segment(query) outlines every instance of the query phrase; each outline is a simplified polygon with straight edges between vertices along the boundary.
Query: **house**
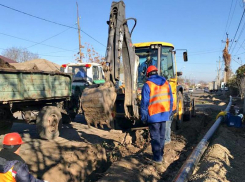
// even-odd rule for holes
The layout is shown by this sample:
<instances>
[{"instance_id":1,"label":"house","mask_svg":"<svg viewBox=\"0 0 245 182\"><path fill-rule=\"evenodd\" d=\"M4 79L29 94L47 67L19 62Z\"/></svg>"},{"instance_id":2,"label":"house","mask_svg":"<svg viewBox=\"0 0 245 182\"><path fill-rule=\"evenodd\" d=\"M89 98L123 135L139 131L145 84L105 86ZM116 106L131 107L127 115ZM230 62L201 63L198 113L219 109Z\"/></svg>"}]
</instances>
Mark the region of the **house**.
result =
<instances>
[{"instance_id":1,"label":"house","mask_svg":"<svg viewBox=\"0 0 245 182\"><path fill-rule=\"evenodd\" d=\"M17 63L17 62L13 60L0 55L0 59L6 62L11 63Z\"/></svg>"}]
</instances>

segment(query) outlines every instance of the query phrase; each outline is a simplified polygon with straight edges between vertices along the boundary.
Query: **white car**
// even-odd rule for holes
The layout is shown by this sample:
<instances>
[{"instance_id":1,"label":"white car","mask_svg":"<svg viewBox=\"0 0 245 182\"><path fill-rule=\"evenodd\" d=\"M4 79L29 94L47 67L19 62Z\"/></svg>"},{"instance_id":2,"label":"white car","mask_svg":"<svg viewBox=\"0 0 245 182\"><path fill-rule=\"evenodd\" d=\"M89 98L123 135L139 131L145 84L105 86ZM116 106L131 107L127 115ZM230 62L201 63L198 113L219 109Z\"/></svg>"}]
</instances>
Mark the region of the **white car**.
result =
<instances>
[{"instance_id":1,"label":"white car","mask_svg":"<svg viewBox=\"0 0 245 182\"><path fill-rule=\"evenodd\" d=\"M193 93L193 88L189 88L188 91L189 93Z\"/></svg>"}]
</instances>

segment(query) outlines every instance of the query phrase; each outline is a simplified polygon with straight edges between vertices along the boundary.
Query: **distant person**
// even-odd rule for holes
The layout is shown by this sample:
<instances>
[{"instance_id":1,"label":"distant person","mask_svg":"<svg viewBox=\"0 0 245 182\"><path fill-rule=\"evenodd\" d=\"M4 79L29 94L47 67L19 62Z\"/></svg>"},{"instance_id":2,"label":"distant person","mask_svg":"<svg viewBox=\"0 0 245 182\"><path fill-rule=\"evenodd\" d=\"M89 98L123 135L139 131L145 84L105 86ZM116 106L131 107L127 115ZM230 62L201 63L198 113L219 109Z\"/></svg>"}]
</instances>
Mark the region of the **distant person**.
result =
<instances>
[{"instance_id":1,"label":"distant person","mask_svg":"<svg viewBox=\"0 0 245 182\"><path fill-rule=\"evenodd\" d=\"M79 67L79 71L76 73L75 77L78 78L86 78L87 76L86 72L82 66L80 69Z\"/></svg>"},{"instance_id":2,"label":"distant person","mask_svg":"<svg viewBox=\"0 0 245 182\"><path fill-rule=\"evenodd\" d=\"M146 121L149 125L149 129L150 133L152 150L153 154L153 159L152 163L156 168L158 172L164 172L164 168L163 166L164 160L163 156L164 152L165 137L166 125L166 121L169 121L172 112L173 104L173 97L170 85L167 80L163 77L158 75L158 69L154 66L148 66L146 75L148 78L142 89L141 110L141 120L145 123Z\"/></svg>"},{"instance_id":3,"label":"distant person","mask_svg":"<svg viewBox=\"0 0 245 182\"><path fill-rule=\"evenodd\" d=\"M40 180L35 178L30 174L27 166L24 160L18 155L20 150L20 147L23 142L20 135L17 133L8 133L10 134L6 134L3 140L3 148L0 152L0 182L46 182L48 181Z\"/></svg>"}]
</instances>

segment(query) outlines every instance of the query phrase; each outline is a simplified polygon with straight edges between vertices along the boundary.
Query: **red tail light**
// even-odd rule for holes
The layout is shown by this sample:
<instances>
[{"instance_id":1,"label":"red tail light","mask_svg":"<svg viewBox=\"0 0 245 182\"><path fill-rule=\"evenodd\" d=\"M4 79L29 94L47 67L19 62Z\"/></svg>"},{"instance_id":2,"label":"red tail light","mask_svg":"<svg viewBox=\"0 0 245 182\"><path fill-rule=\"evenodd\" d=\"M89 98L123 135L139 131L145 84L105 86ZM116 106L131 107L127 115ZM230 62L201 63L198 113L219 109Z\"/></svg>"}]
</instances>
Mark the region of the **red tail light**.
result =
<instances>
[{"instance_id":1,"label":"red tail light","mask_svg":"<svg viewBox=\"0 0 245 182\"><path fill-rule=\"evenodd\" d=\"M67 64L61 64L63 65L60 67L65 68L67 67Z\"/></svg>"},{"instance_id":2,"label":"red tail light","mask_svg":"<svg viewBox=\"0 0 245 182\"><path fill-rule=\"evenodd\" d=\"M91 64L86 64L85 66L86 68L90 68L91 66Z\"/></svg>"}]
</instances>

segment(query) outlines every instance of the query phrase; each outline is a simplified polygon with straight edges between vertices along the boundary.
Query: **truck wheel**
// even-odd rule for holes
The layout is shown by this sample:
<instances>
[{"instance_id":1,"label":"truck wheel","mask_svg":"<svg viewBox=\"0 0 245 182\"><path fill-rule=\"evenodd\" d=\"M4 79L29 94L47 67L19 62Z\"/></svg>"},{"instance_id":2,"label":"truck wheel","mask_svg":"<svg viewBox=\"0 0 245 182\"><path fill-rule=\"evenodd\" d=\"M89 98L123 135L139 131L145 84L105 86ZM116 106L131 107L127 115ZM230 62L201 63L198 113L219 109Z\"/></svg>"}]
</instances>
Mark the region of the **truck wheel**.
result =
<instances>
[{"instance_id":1,"label":"truck wheel","mask_svg":"<svg viewBox=\"0 0 245 182\"><path fill-rule=\"evenodd\" d=\"M61 128L62 122L62 118L61 113L57 107L51 106L46 106L42 108L37 117L36 126L37 126L37 130L39 134L40 138L50 140L52 140L58 137L59 135L59 129Z\"/></svg>"},{"instance_id":2,"label":"truck wheel","mask_svg":"<svg viewBox=\"0 0 245 182\"><path fill-rule=\"evenodd\" d=\"M190 111L191 107L191 100L189 96L190 95L185 94L184 97L184 110L183 117L183 121L190 121L191 117L191 109Z\"/></svg>"},{"instance_id":3,"label":"truck wheel","mask_svg":"<svg viewBox=\"0 0 245 182\"><path fill-rule=\"evenodd\" d=\"M183 122L183 118L184 108L183 96L181 92L179 90L177 97L177 117L176 128L177 130L180 129Z\"/></svg>"}]
</instances>

